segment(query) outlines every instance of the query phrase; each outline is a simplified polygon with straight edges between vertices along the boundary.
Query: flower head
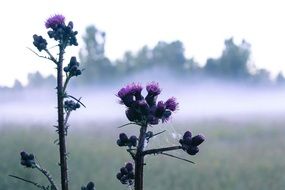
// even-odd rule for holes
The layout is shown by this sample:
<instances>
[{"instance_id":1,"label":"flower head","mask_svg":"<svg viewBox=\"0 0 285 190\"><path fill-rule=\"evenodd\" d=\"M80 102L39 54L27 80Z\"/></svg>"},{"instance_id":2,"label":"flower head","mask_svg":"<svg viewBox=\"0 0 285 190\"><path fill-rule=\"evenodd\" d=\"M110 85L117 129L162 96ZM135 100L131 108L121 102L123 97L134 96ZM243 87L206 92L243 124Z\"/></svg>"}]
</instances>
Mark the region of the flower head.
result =
<instances>
[{"instance_id":1,"label":"flower head","mask_svg":"<svg viewBox=\"0 0 285 190\"><path fill-rule=\"evenodd\" d=\"M159 88L159 84L155 82L151 82L153 83L148 84L146 87L147 92L151 95L156 96L160 94L161 93L161 89Z\"/></svg>"},{"instance_id":2,"label":"flower head","mask_svg":"<svg viewBox=\"0 0 285 190\"><path fill-rule=\"evenodd\" d=\"M139 89L139 85L134 83L133 83L131 84L130 84L120 89L117 95L118 95L118 97L122 99L123 98L128 95L134 95L134 92L138 90ZM141 88L140 92L142 90L142 86Z\"/></svg>"},{"instance_id":3,"label":"flower head","mask_svg":"<svg viewBox=\"0 0 285 190\"><path fill-rule=\"evenodd\" d=\"M143 89L141 85L140 84L132 83L120 89L117 95L121 100L122 103L129 107L134 103L136 97L136 100L141 100L143 98L141 94L142 89Z\"/></svg>"},{"instance_id":4,"label":"flower head","mask_svg":"<svg viewBox=\"0 0 285 190\"><path fill-rule=\"evenodd\" d=\"M141 94L143 87L139 84L133 83L126 86L120 89L117 95L122 101L119 102L127 106L126 115L129 121L135 122L139 124L144 123L153 125L157 125L161 121L163 123L169 121L172 112L176 110L178 106L177 100L173 97L168 99L166 102L160 101L157 102L157 96L161 93L161 89L156 81L151 83L147 84L146 89L148 93L145 97Z\"/></svg>"},{"instance_id":5,"label":"flower head","mask_svg":"<svg viewBox=\"0 0 285 190\"><path fill-rule=\"evenodd\" d=\"M170 111L175 111L178 107L178 102L177 102L175 97L173 97L169 98L165 103L166 107L166 109L172 110Z\"/></svg>"},{"instance_id":6,"label":"flower head","mask_svg":"<svg viewBox=\"0 0 285 190\"><path fill-rule=\"evenodd\" d=\"M48 29L49 28L55 29L54 28L59 25L64 24L65 20L65 17L64 16L60 14L57 14L47 19L45 23L45 27Z\"/></svg>"}]
</instances>

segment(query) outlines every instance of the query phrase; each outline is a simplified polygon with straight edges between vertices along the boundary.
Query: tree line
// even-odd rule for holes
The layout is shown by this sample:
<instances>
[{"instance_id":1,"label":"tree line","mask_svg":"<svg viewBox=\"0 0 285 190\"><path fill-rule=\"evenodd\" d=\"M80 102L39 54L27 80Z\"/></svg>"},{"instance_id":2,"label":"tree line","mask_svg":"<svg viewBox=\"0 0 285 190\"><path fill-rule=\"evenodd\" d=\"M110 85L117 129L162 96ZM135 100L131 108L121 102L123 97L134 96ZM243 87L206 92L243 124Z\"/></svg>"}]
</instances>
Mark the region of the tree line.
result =
<instances>
[{"instance_id":1,"label":"tree line","mask_svg":"<svg viewBox=\"0 0 285 190\"><path fill-rule=\"evenodd\" d=\"M152 48L145 46L135 53L130 51L125 52L123 58L112 61L105 55L105 51L106 33L98 29L93 25L87 27L83 39L84 44L79 53L81 67L83 70L83 75L79 77L74 84L75 85L109 84L140 73L145 73L154 76L159 74L161 76L164 72L167 77L171 76L177 79L182 78L191 81L207 79L212 79L256 85L285 85L285 80L284 75L280 72L274 80L270 79L270 72L265 69L256 68L250 61L251 51L251 47L249 43L244 40L239 44L236 44L232 38L224 40L224 48L221 54L218 58L208 58L204 66L200 66L200 64L196 62L194 58L186 58L184 53L185 49L181 41L166 42L160 41ZM37 87L55 84L55 77L51 75L45 78L39 72L28 74L28 83L27 87ZM22 84L16 80L13 88L23 88Z\"/></svg>"}]
</instances>

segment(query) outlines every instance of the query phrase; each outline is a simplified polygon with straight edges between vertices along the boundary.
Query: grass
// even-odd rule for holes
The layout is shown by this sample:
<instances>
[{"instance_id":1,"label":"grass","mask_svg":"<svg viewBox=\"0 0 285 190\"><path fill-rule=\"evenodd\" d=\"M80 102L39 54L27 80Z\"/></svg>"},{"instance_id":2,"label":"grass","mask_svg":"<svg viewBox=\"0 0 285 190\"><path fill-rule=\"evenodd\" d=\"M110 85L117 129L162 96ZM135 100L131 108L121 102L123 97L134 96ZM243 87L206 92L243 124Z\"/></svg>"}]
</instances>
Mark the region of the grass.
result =
<instances>
[{"instance_id":1,"label":"grass","mask_svg":"<svg viewBox=\"0 0 285 190\"><path fill-rule=\"evenodd\" d=\"M188 128L196 134L200 132L205 134L208 140L200 146L201 152L197 155L192 157L181 151L173 153L196 162L194 165L165 156L152 156L146 158L145 177L145 189L168 190L183 190L187 189L200 190L247 190L282 190L285 185L285 159L284 155L285 145L285 120L264 119L243 121L215 120L199 120L188 122L173 122L164 126L155 127L154 132L165 129L169 130L158 138L153 139L150 146L172 145L176 140L172 138L172 132L182 133ZM69 164L70 189L78 189L91 180L96 182L96 189L113 189L120 190L127 189L115 177L121 166L131 159L124 149L116 146L116 140L119 133L126 130L128 135L136 133L135 126L129 126L122 129L116 129L117 123L111 123L106 126L97 123L89 123L83 127L71 128L68 138ZM49 170L59 185L59 174L57 146L53 142L56 138L56 134L45 126L35 125L23 127L6 123L1 126L0 131L0 188L7 190L32 190L37 188L7 176L12 174L46 184L46 180L36 171L22 167L19 163L19 152L23 150L34 153L43 167Z\"/></svg>"}]
</instances>

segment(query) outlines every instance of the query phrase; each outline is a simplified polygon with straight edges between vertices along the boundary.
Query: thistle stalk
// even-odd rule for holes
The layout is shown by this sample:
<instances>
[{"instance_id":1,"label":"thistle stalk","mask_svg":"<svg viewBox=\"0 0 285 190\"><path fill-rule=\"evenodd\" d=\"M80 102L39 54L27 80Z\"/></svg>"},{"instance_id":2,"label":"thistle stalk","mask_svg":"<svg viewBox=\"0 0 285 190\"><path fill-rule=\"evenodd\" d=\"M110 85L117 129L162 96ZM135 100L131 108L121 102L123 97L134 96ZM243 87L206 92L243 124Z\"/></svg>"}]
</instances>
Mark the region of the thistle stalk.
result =
<instances>
[{"instance_id":1,"label":"thistle stalk","mask_svg":"<svg viewBox=\"0 0 285 190\"><path fill-rule=\"evenodd\" d=\"M61 44L59 47L59 59L57 63L57 101L58 121L58 126L59 144L60 162L61 178L61 182L62 190L68 190L68 186L67 159L66 154L67 156L65 137L64 115L64 108L63 103L64 99L63 84L63 76L62 72L63 68L62 69L63 60L64 48Z\"/></svg>"},{"instance_id":2,"label":"thistle stalk","mask_svg":"<svg viewBox=\"0 0 285 190\"><path fill-rule=\"evenodd\" d=\"M135 157L135 190L143 190L143 176L144 158L144 153L143 155L144 148L145 138L146 140L147 123L146 125L142 125L140 129L140 133L138 141L139 141L136 154Z\"/></svg>"}]
</instances>

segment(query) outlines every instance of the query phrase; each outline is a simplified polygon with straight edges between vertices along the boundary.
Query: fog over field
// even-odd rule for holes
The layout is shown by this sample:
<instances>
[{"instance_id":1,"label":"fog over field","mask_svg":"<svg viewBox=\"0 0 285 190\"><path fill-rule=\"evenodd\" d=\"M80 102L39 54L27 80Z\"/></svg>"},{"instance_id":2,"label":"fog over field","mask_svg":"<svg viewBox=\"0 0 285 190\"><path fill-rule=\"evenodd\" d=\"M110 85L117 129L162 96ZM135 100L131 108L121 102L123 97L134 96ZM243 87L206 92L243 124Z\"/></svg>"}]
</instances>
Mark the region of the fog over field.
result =
<instances>
[{"instance_id":1,"label":"fog over field","mask_svg":"<svg viewBox=\"0 0 285 190\"><path fill-rule=\"evenodd\" d=\"M181 120L197 118L217 118L222 117L237 119L255 117L263 117L280 116L285 114L285 89L275 88L253 87L247 87L239 85L219 84L212 82L206 82L202 84L189 84L181 82L172 82L163 80L159 82L163 90L158 100L165 100L172 96L176 97L179 103L179 109L173 119L177 120ZM40 90L37 89L31 90L16 91L12 94L1 94L0 122L47 122L54 125L56 118L56 103L55 90L44 88ZM86 103L86 108L81 107L76 113L72 113L70 121L96 121L125 120L124 107L118 103L119 98L115 95L121 87L128 83L123 83L110 86L97 86L86 88L74 88L69 90L74 97L82 97L82 102ZM145 81L142 85L148 84ZM145 89L142 94L146 94Z\"/></svg>"}]
</instances>

